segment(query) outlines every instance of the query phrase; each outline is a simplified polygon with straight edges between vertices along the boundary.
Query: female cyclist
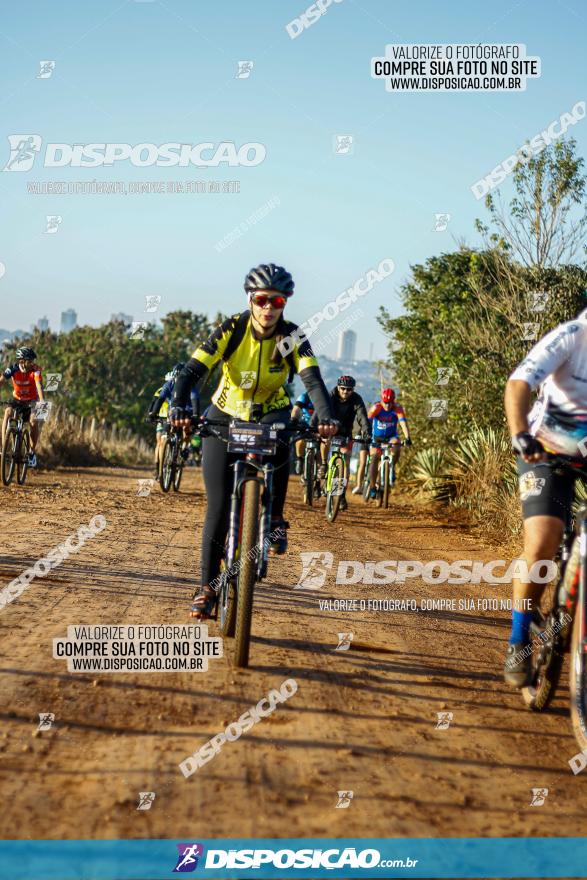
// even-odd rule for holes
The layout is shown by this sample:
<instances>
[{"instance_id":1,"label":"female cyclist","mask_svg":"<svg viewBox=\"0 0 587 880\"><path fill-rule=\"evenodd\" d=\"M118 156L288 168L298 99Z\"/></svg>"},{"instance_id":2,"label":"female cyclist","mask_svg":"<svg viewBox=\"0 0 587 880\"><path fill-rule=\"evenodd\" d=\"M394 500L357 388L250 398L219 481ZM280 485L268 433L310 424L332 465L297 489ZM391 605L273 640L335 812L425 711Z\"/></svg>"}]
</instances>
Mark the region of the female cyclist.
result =
<instances>
[{"instance_id":1,"label":"female cyclist","mask_svg":"<svg viewBox=\"0 0 587 880\"><path fill-rule=\"evenodd\" d=\"M292 336L297 326L283 318L284 308L294 289L293 277L282 267L271 264L262 264L248 272L244 284L250 309L225 320L195 352L178 377L170 412L171 423L178 426L186 423L185 407L192 389L219 360L223 361L220 381L207 414L209 419L226 423L225 437L228 437L228 423L235 417L247 421L288 422L292 405L285 388L291 370L299 374L316 408L319 434L325 438L336 434L338 423L333 420L329 396L308 340ZM229 512L233 470L229 467L236 457L227 453L227 444L217 437L210 436L203 439L203 473L207 497L207 507L202 538L201 563L201 585L193 597L191 616L202 619L213 616L217 602L217 594L211 585L219 574L229 522ZM278 444L278 452L271 458L274 468L270 553L286 553L288 523L282 518L289 477L289 446L286 442ZM282 356L279 344L285 337L291 337L295 346L287 357Z\"/></svg>"}]
</instances>

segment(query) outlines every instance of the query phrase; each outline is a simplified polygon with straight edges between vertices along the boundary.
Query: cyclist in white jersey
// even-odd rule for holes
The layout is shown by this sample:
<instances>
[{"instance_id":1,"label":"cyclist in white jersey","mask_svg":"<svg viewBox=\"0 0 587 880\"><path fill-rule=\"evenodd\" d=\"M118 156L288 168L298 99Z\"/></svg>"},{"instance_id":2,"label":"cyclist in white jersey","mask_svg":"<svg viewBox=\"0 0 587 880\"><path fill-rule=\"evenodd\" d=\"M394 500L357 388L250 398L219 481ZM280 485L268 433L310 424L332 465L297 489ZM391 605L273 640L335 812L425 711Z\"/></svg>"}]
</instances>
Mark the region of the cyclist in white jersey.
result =
<instances>
[{"instance_id":1,"label":"cyclist in white jersey","mask_svg":"<svg viewBox=\"0 0 587 880\"><path fill-rule=\"evenodd\" d=\"M505 407L514 450L518 453L518 473L524 523L524 557L529 572L533 564L541 560L552 560L558 548L574 496L575 475L558 468L551 455L565 455L578 474L587 463L587 308L575 319L558 326L539 341L509 377L505 393ZM545 583L527 582L513 579L514 609L512 615L512 627L504 671L505 681L518 688L530 684L531 657L529 652L521 652L529 643L529 630L533 609L524 610L522 600L529 599L533 607L539 603ZM538 398L532 407L532 392L539 388Z\"/></svg>"}]
</instances>

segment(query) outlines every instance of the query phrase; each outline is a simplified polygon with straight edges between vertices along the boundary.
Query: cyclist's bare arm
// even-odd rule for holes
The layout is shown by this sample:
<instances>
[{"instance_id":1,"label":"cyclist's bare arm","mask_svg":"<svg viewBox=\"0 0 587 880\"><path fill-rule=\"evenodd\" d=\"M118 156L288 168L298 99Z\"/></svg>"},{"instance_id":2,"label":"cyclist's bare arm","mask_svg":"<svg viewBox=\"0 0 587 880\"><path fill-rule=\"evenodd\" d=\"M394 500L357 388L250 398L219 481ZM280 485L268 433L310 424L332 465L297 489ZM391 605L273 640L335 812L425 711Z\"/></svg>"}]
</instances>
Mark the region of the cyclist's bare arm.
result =
<instances>
[{"instance_id":1,"label":"cyclist's bare arm","mask_svg":"<svg viewBox=\"0 0 587 880\"><path fill-rule=\"evenodd\" d=\"M293 420L297 420L301 418L302 412L301 407L300 407L296 404L292 407L291 417Z\"/></svg>"},{"instance_id":2,"label":"cyclist's bare arm","mask_svg":"<svg viewBox=\"0 0 587 880\"><path fill-rule=\"evenodd\" d=\"M528 383L519 379L509 379L506 385L504 400L506 415L511 437L516 437L519 433L529 432L528 416L531 407L532 389ZM541 461L544 457L543 453L538 452L522 456L526 462Z\"/></svg>"}]
</instances>

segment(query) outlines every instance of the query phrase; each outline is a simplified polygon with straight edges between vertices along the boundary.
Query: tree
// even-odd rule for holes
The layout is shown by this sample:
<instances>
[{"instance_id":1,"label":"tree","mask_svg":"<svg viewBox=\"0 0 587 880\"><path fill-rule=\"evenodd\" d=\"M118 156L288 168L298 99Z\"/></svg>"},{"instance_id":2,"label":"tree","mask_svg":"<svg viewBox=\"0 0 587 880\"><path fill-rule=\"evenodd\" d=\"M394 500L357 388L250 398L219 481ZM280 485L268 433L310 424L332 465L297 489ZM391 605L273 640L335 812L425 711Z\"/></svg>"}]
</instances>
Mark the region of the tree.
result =
<instances>
[{"instance_id":1,"label":"tree","mask_svg":"<svg viewBox=\"0 0 587 880\"><path fill-rule=\"evenodd\" d=\"M583 173L584 159L575 155L576 143L574 139L556 141L525 161L520 161L515 167L512 175L515 194L506 207L500 195L488 195L484 201L494 227L493 231L478 219L475 227L483 235L487 246L505 249L512 260L518 261L525 267L540 270L573 261L587 229L586 177Z\"/></svg>"}]
</instances>

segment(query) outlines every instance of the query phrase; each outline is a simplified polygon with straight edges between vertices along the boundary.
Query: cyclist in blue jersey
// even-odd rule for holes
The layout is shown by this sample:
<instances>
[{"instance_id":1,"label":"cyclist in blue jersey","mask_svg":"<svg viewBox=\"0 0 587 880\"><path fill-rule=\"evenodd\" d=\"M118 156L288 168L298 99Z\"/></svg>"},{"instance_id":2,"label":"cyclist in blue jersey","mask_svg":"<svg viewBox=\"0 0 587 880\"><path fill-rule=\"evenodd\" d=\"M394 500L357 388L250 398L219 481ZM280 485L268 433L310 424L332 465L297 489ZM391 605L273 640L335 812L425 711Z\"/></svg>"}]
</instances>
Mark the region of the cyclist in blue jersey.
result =
<instances>
[{"instance_id":1,"label":"cyclist in blue jersey","mask_svg":"<svg viewBox=\"0 0 587 880\"><path fill-rule=\"evenodd\" d=\"M177 363L165 376L165 381L163 386L155 391L153 399L149 408L148 417L151 421L156 421L159 416L164 418L168 416L169 408L174 392L176 379L183 368L185 363ZM156 479L159 472L159 462L167 430L167 424L158 421L156 428L155 471ZM191 404L185 408L189 415L199 414L199 392L194 388L191 393ZM192 429L188 426L183 426L183 438L189 441ZM182 453L186 459L189 452L186 448Z\"/></svg>"},{"instance_id":2,"label":"cyclist in blue jersey","mask_svg":"<svg viewBox=\"0 0 587 880\"><path fill-rule=\"evenodd\" d=\"M314 412L314 407L307 391L303 391L298 397L293 407L291 415L292 419L298 420L307 425L309 425ZM305 450L305 439L298 439L295 444L295 450L296 454L295 461L295 475L301 475L302 471L302 467Z\"/></svg>"},{"instance_id":3,"label":"cyclist in blue jersey","mask_svg":"<svg viewBox=\"0 0 587 880\"><path fill-rule=\"evenodd\" d=\"M406 415L403 407L395 402L395 391L391 388L384 388L381 394L381 400L373 405L369 410L368 415L372 428L373 444L371 450L371 463L369 476L370 480L370 498L376 498L376 492L375 488L382 441L391 441L393 445L391 454L393 464L392 473L395 474L395 467L400 455L400 439L398 435L398 425L400 425L404 434L406 446L410 446L411 442Z\"/></svg>"}]
</instances>

